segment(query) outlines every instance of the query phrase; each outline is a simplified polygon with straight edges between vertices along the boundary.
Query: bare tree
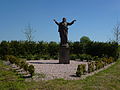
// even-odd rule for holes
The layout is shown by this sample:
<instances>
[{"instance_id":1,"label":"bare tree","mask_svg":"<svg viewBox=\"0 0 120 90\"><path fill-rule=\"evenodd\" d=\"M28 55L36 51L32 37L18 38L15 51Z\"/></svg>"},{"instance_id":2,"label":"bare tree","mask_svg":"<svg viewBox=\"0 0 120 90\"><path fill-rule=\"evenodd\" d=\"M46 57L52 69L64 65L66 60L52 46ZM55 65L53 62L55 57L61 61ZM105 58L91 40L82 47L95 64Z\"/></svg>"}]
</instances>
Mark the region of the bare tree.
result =
<instances>
[{"instance_id":1,"label":"bare tree","mask_svg":"<svg viewBox=\"0 0 120 90\"><path fill-rule=\"evenodd\" d=\"M115 36L115 40L118 44L120 41L120 24L118 23L114 26L113 30L114 38Z\"/></svg>"},{"instance_id":2,"label":"bare tree","mask_svg":"<svg viewBox=\"0 0 120 90\"><path fill-rule=\"evenodd\" d=\"M28 41L32 41L33 39L33 33L35 32L29 23L25 28L23 33L24 33L25 36Z\"/></svg>"}]
</instances>

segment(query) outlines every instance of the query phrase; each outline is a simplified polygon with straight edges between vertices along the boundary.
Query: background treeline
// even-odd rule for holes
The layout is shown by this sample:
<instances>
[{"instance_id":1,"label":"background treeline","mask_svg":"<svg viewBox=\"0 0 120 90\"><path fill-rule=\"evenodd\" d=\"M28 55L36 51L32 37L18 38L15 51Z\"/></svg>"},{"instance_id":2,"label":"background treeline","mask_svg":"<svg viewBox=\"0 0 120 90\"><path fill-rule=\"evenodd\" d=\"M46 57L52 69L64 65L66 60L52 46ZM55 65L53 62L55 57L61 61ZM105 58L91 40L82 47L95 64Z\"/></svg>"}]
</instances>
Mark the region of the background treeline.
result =
<instances>
[{"instance_id":1,"label":"background treeline","mask_svg":"<svg viewBox=\"0 0 120 90\"><path fill-rule=\"evenodd\" d=\"M24 41L2 41L0 44L0 57L2 57L6 55L12 55L22 58L32 59L34 56L34 59L38 59L42 58L47 59L53 58L54 59L58 59L59 53L59 43L53 42L47 42L41 41L37 42L31 41L32 42ZM93 57L95 56L100 57L100 58L104 56L105 57L109 57L118 58L118 44L115 42L105 42L107 43L101 42L85 41L86 42L79 41L81 42L77 41L79 42L69 42L70 48L70 56L73 57L74 55L75 59L80 57L77 57L81 55L81 54L85 54L89 55Z\"/></svg>"}]
</instances>

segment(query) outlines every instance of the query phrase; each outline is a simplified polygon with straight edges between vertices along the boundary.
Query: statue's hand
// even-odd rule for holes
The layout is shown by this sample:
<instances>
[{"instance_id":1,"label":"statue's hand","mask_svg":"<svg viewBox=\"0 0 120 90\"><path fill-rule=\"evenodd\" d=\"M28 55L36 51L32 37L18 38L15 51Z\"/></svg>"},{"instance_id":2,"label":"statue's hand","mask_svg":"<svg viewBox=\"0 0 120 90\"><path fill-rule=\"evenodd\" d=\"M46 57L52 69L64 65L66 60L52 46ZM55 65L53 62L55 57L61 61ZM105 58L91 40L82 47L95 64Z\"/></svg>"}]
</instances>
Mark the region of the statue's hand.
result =
<instances>
[{"instance_id":1,"label":"statue's hand","mask_svg":"<svg viewBox=\"0 0 120 90\"><path fill-rule=\"evenodd\" d=\"M57 22L55 21L57 20L53 19L54 22Z\"/></svg>"},{"instance_id":2,"label":"statue's hand","mask_svg":"<svg viewBox=\"0 0 120 90\"><path fill-rule=\"evenodd\" d=\"M77 20L72 20L75 22Z\"/></svg>"}]
</instances>

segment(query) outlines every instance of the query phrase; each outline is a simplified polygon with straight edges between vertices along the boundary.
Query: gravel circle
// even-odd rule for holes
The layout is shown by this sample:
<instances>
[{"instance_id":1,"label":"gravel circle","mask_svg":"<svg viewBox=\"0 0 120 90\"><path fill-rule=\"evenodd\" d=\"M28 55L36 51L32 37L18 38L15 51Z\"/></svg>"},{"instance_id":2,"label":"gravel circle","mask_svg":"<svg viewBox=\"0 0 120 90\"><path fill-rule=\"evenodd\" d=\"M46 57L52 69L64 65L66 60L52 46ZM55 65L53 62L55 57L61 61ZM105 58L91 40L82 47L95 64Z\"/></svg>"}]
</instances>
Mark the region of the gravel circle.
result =
<instances>
[{"instance_id":1,"label":"gravel circle","mask_svg":"<svg viewBox=\"0 0 120 90\"><path fill-rule=\"evenodd\" d=\"M116 63L114 63L110 64L106 66L105 67L91 73L85 73L87 74L80 76L82 77L76 77L76 73L78 65L81 64L86 64L86 72L88 68L88 62L82 61L83 62L78 61L70 60L70 64L59 64L59 60L31 60L26 62L29 62L27 63L34 65L35 69L35 73L37 74L33 77L33 80L37 81L42 80L46 80L57 79L62 78L66 80L73 80L84 79L88 76L94 75L95 73L99 73L98 72L103 70L114 64ZM40 76L42 75L43 77ZM27 81L29 81L28 79Z\"/></svg>"},{"instance_id":2,"label":"gravel circle","mask_svg":"<svg viewBox=\"0 0 120 90\"><path fill-rule=\"evenodd\" d=\"M29 62L27 63L34 65L35 69L35 73L41 73L45 74L45 78L42 78L42 80L48 80L60 78L64 78L66 80L72 80L79 79L79 77L76 77L76 71L79 64L86 64L87 66L87 62L74 61L72 60L71 59L70 64L59 64L59 60L31 60L26 62Z\"/></svg>"}]
</instances>

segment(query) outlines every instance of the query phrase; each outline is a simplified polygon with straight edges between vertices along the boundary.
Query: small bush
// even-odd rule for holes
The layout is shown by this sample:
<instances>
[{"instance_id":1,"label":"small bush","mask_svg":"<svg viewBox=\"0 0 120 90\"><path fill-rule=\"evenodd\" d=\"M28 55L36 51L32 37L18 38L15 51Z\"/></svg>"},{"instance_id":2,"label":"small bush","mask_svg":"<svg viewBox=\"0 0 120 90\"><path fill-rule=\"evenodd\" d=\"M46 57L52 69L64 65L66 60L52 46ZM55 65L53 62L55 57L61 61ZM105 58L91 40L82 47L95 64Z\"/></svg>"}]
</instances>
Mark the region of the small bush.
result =
<instances>
[{"instance_id":1,"label":"small bush","mask_svg":"<svg viewBox=\"0 0 120 90\"><path fill-rule=\"evenodd\" d=\"M25 63L23 67L23 68L27 73L28 69L28 63Z\"/></svg>"},{"instance_id":2,"label":"small bush","mask_svg":"<svg viewBox=\"0 0 120 90\"><path fill-rule=\"evenodd\" d=\"M90 61L88 60L92 60L92 59L91 55L85 54L80 54L79 57L81 61L85 60Z\"/></svg>"},{"instance_id":3,"label":"small bush","mask_svg":"<svg viewBox=\"0 0 120 90\"><path fill-rule=\"evenodd\" d=\"M17 63L17 58L15 56L9 55L9 60L11 64L15 64L16 61Z\"/></svg>"},{"instance_id":4,"label":"small bush","mask_svg":"<svg viewBox=\"0 0 120 90\"><path fill-rule=\"evenodd\" d=\"M2 57L3 60L8 61L9 61L9 57L10 59L9 55L6 55Z\"/></svg>"},{"instance_id":5,"label":"small bush","mask_svg":"<svg viewBox=\"0 0 120 90\"><path fill-rule=\"evenodd\" d=\"M45 60L49 60L50 58L50 56L48 55L44 55L41 57Z\"/></svg>"},{"instance_id":6,"label":"small bush","mask_svg":"<svg viewBox=\"0 0 120 90\"><path fill-rule=\"evenodd\" d=\"M88 73L90 73L94 71L95 70L94 66L95 68L95 63L93 62L89 62L88 65Z\"/></svg>"},{"instance_id":7,"label":"small bush","mask_svg":"<svg viewBox=\"0 0 120 90\"><path fill-rule=\"evenodd\" d=\"M20 59L16 58L15 62L14 62L18 67L20 64Z\"/></svg>"},{"instance_id":8,"label":"small bush","mask_svg":"<svg viewBox=\"0 0 120 90\"><path fill-rule=\"evenodd\" d=\"M99 59L99 57L98 56L94 56L92 59L95 61L98 61Z\"/></svg>"},{"instance_id":9,"label":"small bush","mask_svg":"<svg viewBox=\"0 0 120 90\"><path fill-rule=\"evenodd\" d=\"M38 56L34 57L34 60L40 60L40 57L36 57Z\"/></svg>"},{"instance_id":10,"label":"small bush","mask_svg":"<svg viewBox=\"0 0 120 90\"><path fill-rule=\"evenodd\" d=\"M96 70L103 68L104 66L104 62L100 61L96 61L95 64L96 69L95 67Z\"/></svg>"},{"instance_id":11,"label":"small bush","mask_svg":"<svg viewBox=\"0 0 120 90\"><path fill-rule=\"evenodd\" d=\"M26 59L28 60L32 60L32 55L30 55L32 54L28 55Z\"/></svg>"},{"instance_id":12,"label":"small bush","mask_svg":"<svg viewBox=\"0 0 120 90\"><path fill-rule=\"evenodd\" d=\"M105 66L108 64L108 58L104 57L100 59L102 60L100 61L103 61Z\"/></svg>"},{"instance_id":13,"label":"small bush","mask_svg":"<svg viewBox=\"0 0 120 90\"><path fill-rule=\"evenodd\" d=\"M85 74L86 70L86 65L85 64L82 64L78 65L76 73L76 76L80 77L81 75Z\"/></svg>"},{"instance_id":14,"label":"small bush","mask_svg":"<svg viewBox=\"0 0 120 90\"><path fill-rule=\"evenodd\" d=\"M102 58L102 61L106 64L104 65L110 64L114 62L114 58L113 57L105 58L106 57Z\"/></svg>"},{"instance_id":15,"label":"small bush","mask_svg":"<svg viewBox=\"0 0 120 90\"><path fill-rule=\"evenodd\" d=\"M58 60L58 56L56 55L54 56L53 57L54 60Z\"/></svg>"},{"instance_id":16,"label":"small bush","mask_svg":"<svg viewBox=\"0 0 120 90\"><path fill-rule=\"evenodd\" d=\"M77 59L77 55L75 54L71 54L70 56L70 60L74 60Z\"/></svg>"},{"instance_id":17,"label":"small bush","mask_svg":"<svg viewBox=\"0 0 120 90\"><path fill-rule=\"evenodd\" d=\"M113 63L114 59L113 57L109 57L107 61L108 65L109 64Z\"/></svg>"},{"instance_id":18,"label":"small bush","mask_svg":"<svg viewBox=\"0 0 120 90\"><path fill-rule=\"evenodd\" d=\"M20 68L24 68L24 66L26 63L26 62L22 60L20 63Z\"/></svg>"},{"instance_id":19,"label":"small bush","mask_svg":"<svg viewBox=\"0 0 120 90\"><path fill-rule=\"evenodd\" d=\"M34 74L34 72L35 70L33 65L30 65L28 68L28 70L31 75L31 78Z\"/></svg>"}]
</instances>

